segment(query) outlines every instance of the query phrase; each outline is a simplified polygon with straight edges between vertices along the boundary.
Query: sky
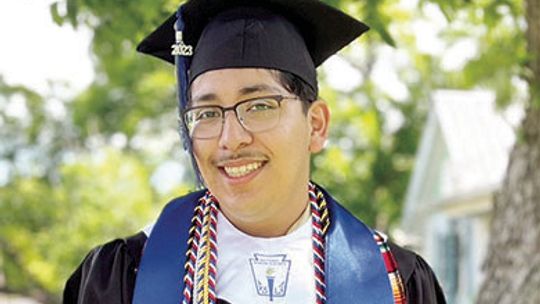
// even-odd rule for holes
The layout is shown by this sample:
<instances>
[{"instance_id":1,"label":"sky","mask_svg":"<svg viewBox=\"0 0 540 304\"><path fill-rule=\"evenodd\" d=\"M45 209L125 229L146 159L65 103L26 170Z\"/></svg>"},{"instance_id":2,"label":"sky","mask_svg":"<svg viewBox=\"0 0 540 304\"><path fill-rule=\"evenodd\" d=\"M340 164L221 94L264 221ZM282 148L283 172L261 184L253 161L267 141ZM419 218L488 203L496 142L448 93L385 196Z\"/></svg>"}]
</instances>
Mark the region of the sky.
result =
<instances>
[{"instance_id":1,"label":"sky","mask_svg":"<svg viewBox=\"0 0 540 304\"><path fill-rule=\"evenodd\" d=\"M65 93L68 95L72 95L88 86L94 77L89 49L91 37L91 32L80 27L76 32L70 25L58 26L52 20L49 7L53 0L1 0L0 5L0 75L11 85L21 84L36 90L41 93L47 93L50 89L48 85L48 81L58 81L66 83L68 88Z\"/></svg>"}]
</instances>

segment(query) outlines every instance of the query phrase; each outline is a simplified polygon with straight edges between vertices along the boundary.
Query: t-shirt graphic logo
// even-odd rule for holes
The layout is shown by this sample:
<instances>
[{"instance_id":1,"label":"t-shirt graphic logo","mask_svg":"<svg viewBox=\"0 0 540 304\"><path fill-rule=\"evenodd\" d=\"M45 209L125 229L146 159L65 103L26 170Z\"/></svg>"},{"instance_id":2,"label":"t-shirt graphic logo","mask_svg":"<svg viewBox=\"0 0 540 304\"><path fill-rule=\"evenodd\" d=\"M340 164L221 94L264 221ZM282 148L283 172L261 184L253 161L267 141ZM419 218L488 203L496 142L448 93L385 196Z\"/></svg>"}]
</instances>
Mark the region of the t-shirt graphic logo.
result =
<instances>
[{"instance_id":1,"label":"t-shirt graphic logo","mask_svg":"<svg viewBox=\"0 0 540 304\"><path fill-rule=\"evenodd\" d=\"M289 271L291 265L291 261L286 259L286 254L267 255L254 253L254 258L249 259L253 277L257 294L261 296L267 296L271 302L278 297L283 297L286 295Z\"/></svg>"}]
</instances>

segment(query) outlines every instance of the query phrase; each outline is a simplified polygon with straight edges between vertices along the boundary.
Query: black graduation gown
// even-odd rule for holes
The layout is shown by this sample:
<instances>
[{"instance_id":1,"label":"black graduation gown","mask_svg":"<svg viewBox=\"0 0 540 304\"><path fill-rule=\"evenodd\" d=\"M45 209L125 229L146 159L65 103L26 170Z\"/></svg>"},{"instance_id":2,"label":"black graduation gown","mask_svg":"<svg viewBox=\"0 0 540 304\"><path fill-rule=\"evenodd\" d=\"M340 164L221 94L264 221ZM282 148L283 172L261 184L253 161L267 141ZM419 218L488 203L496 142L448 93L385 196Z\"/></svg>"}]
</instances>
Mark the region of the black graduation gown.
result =
<instances>
[{"instance_id":1,"label":"black graduation gown","mask_svg":"<svg viewBox=\"0 0 540 304\"><path fill-rule=\"evenodd\" d=\"M97 247L91 251L67 281L64 289L63 304L131 304L137 270L141 257L142 250L147 238L145 233L141 232L133 236L125 239L118 239ZM435 304L446 303L442 290L433 272L427 263L419 256L412 252L390 243L391 250L397 261L399 269L404 281L407 299L409 304Z\"/></svg>"}]
</instances>

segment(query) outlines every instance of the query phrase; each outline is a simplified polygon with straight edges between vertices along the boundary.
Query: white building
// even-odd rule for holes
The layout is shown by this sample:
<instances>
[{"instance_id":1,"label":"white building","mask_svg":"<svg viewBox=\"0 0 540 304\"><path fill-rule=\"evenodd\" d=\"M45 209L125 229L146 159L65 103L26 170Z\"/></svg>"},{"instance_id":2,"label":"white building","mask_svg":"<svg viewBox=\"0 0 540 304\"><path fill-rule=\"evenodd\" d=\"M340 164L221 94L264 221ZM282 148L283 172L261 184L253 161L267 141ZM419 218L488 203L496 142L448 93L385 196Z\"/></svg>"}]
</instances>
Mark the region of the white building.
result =
<instances>
[{"instance_id":1,"label":"white building","mask_svg":"<svg viewBox=\"0 0 540 304\"><path fill-rule=\"evenodd\" d=\"M441 90L433 94L431 107L421 140L412 177L407 192L402 223L402 230L407 232L407 239L414 249L421 253L431 265L441 282L450 303L473 303L483 276L481 268L489 238L489 225L494 193L499 187L505 173L509 152L515 140L514 130L511 125L495 107L494 94L484 91L459 91Z\"/></svg>"}]
</instances>

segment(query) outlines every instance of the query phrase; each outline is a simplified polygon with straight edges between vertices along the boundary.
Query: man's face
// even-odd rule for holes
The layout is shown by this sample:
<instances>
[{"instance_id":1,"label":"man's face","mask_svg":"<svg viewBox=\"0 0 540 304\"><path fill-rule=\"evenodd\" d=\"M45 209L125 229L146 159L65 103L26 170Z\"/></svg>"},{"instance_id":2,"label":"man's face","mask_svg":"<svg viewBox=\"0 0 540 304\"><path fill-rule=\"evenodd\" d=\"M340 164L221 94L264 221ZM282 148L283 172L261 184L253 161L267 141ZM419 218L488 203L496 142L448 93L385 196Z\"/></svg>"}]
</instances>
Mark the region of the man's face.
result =
<instances>
[{"instance_id":1,"label":"man's face","mask_svg":"<svg viewBox=\"0 0 540 304\"><path fill-rule=\"evenodd\" d=\"M310 109L307 115L303 112L301 101L297 99L286 99L281 102L280 122L273 128L265 131L255 133L248 131L240 124L233 111L226 111L222 132L218 137L209 139L193 139L193 147L194 155L206 185L219 201L222 211L232 220L238 219L244 222L256 222L288 212L288 207L292 204L300 204L304 206L307 199L307 184L309 176L309 162L311 152L316 152L322 148L321 137L312 135L320 124ZM239 101L256 97L274 95L293 96L284 89L271 71L263 69L243 69L213 70L200 75L193 83L191 88L192 106L213 105L228 107L235 105Z\"/></svg>"}]
</instances>

